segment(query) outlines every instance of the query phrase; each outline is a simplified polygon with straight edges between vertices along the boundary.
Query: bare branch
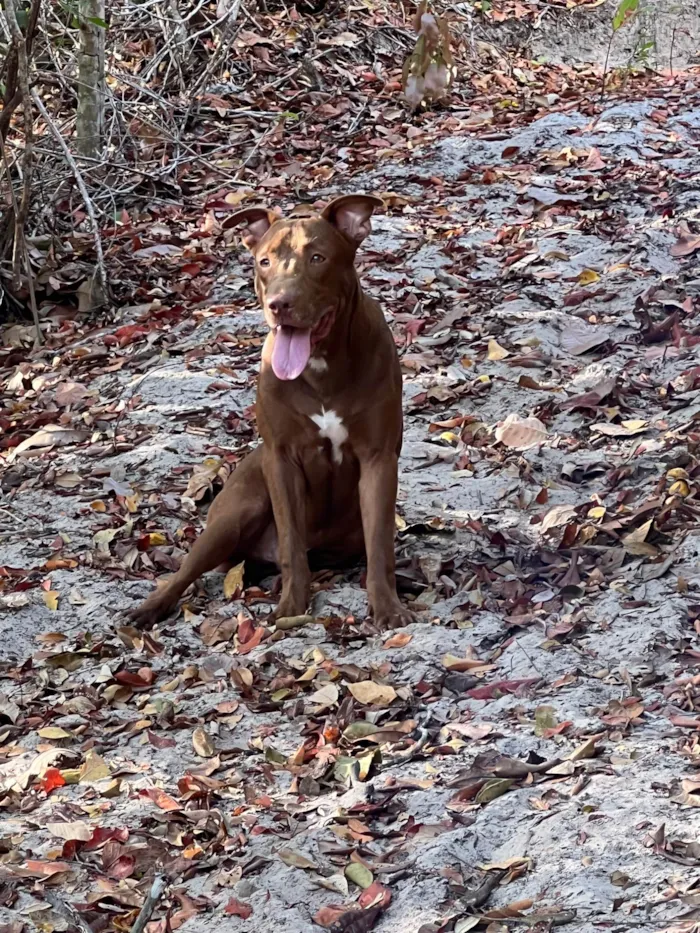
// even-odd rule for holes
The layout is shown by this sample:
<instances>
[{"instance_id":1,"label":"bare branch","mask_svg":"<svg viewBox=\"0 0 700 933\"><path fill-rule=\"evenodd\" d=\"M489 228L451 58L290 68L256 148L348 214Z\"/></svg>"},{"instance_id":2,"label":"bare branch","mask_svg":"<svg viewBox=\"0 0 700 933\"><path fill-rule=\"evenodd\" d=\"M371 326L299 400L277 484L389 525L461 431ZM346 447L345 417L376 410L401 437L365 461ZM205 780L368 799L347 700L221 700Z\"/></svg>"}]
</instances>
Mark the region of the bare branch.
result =
<instances>
[{"instance_id":1,"label":"bare branch","mask_svg":"<svg viewBox=\"0 0 700 933\"><path fill-rule=\"evenodd\" d=\"M80 170L66 142L55 124L36 91L32 90L32 96L37 108L62 151L65 158L72 172L79 190L84 202L85 208L91 223L94 240L97 264L97 278L101 291L101 300L106 300L108 293L107 278L101 239L94 207Z\"/></svg>"}]
</instances>

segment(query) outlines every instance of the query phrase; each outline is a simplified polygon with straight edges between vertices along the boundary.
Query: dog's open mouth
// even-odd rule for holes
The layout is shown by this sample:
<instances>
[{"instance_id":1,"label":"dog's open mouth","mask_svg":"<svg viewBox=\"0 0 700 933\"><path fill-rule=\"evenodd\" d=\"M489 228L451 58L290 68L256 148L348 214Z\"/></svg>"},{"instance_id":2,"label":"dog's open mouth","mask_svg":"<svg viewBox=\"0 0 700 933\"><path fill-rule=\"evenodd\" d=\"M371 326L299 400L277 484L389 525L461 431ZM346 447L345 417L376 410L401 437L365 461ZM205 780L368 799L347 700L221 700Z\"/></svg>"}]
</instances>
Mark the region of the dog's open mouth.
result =
<instances>
[{"instance_id":1,"label":"dog's open mouth","mask_svg":"<svg viewBox=\"0 0 700 933\"><path fill-rule=\"evenodd\" d=\"M311 354L312 347L327 336L331 329L335 313L331 311L324 315L313 328L305 328L282 325L277 326L274 331L275 335L271 362L274 373L281 380L292 380L298 377L304 370Z\"/></svg>"}]
</instances>

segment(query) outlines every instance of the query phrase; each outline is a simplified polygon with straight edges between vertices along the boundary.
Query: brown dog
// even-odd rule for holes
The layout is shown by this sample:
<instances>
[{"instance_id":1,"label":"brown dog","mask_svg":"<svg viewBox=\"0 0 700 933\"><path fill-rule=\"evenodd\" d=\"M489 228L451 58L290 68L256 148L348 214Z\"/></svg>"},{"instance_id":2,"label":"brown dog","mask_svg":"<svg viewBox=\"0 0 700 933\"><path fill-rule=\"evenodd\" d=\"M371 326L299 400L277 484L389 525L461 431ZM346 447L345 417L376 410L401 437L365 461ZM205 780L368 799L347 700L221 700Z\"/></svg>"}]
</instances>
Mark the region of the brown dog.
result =
<instances>
[{"instance_id":1,"label":"brown dog","mask_svg":"<svg viewBox=\"0 0 700 933\"><path fill-rule=\"evenodd\" d=\"M370 231L370 217L382 201L374 196L350 195L333 200L321 213L295 212L286 220L258 206L242 210L232 220L246 223L244 241L255 257L255 288L270 329L263 348L256 407L258 428L263 441L233 472L210 508L207 526L176 574L131 614L140 624L152 624L169 615L190 583L225 560L270 560L281 568L282 588L276 618L305 614L310 599L309 551L328 566L367 554L367 594L376 622L388 626L408 623L412 616L400 603L396 593L394 539L398 457L402 440L401 374L394 341L378 304L363 293L354 266L355 251Z\"/></svg>"}]
</instances>

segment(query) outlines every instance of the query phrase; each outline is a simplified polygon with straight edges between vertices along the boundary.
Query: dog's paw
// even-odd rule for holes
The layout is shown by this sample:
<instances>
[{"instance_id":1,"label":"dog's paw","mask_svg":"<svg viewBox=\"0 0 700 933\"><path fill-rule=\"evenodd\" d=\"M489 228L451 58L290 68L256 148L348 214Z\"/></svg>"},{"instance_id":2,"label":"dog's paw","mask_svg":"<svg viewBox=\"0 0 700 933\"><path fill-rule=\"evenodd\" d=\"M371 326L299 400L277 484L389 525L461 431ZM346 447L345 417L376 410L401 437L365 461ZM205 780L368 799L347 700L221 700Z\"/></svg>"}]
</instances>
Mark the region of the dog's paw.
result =
<instances>
[{"instance_id":1,"label":"dog's paw","mask_svg":"<svg viewBox=\"0 0 700 933\"><path fill-rule=\"evenodd\" d=\"M388 629L399 628L410 624L416 621L416 617L412 611L403 606L396 596L393 598L379 601L372 607L373 611L373 615L376 625L381 629Z\"/></svg>"},{"instance_id":2,"label":"dog's paw","mask_svg":"<svg viewBox=\"0 0 700 933\"><path fill-rule=\"evenodd\" d=\"M135 627L143 629L150 629L171 614L177 604L177 600L173 604L171 600L164 600L160 594L156 591L139 605L127 613L127 618Z\"/></svg>"},{"instance_id":3,"label":"dog's paw","mask_svg":"<svg viewBox=\"0 0 700 933\"><path fill-rule=\"evenodd\" d=\"M304 616L307 611L309 599L299 595L295 595L281 598L277 608L272 612L272 619L274 620L291 617Z\"/></svg>"}]
</instances>

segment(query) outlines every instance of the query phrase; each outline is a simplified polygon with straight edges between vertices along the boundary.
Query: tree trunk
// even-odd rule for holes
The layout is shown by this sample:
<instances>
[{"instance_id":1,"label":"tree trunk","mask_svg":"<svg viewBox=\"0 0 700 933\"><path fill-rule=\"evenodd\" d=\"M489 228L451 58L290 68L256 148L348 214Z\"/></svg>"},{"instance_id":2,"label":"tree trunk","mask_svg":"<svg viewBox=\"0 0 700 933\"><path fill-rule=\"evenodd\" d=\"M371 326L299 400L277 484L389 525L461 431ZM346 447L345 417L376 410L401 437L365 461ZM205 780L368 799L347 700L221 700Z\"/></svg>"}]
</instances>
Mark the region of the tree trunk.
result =
<instances>
[{"instance_id":1,"label":"tree trunk","mask_svg":"<svg viewBox=\"0 0 700 933\"><path fill-rule=\"evenodd\" d=\"M105 0L79 0L80 44L78 75L78 103L76 125L76 145L79 153L85 157L99 158L102 150L105 97Z\"/></svg>"}]
</instances>

